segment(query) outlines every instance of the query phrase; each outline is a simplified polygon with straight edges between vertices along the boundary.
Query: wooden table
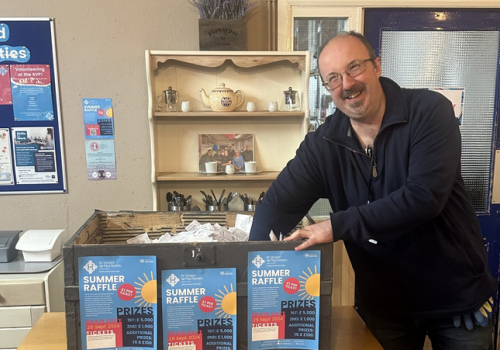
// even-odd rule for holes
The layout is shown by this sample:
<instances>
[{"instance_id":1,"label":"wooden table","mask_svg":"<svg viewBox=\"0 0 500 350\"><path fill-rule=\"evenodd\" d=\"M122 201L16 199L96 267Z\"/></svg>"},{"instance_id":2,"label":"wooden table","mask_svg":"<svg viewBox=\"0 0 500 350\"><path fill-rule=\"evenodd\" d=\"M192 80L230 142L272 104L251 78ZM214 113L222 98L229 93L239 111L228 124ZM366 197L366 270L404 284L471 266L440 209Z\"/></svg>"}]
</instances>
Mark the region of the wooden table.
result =
<instances>
[{"instance_id":1,"label":"wooden table","mask_svg":"<svg viewBox=\"0 0 500 350\"><path fill-rule=\"evenodd\" d=\"M332 307L332 350L356 350L360 349L373 350L383 350L377 341L353 308L345 306L345 307ZM66 350L65 313L57 312L59 313L45 313L38 321L17 349L20 350Z\"/></svg>"}]
</instances>

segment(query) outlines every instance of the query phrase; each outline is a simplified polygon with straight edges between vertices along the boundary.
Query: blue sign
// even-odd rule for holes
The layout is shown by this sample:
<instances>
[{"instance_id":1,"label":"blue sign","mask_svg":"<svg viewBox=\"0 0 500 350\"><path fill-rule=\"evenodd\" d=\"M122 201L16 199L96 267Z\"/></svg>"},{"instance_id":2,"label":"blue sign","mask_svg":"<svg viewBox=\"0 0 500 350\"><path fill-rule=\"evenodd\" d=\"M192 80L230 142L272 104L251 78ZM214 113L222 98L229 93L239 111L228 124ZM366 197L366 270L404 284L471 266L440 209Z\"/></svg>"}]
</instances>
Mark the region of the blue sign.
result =
<instances>
[{"instance_id":1,"label":"blue sign","mask_svg":"<svg viewBox=\"0 0 500 350\"><path fill-rule=\"evenodd\" d=\"M162 271L162 296L164 349L236 350L237 346L237 326L236 319L237 309L236 268L208 268L206 269L190 269L168 270Z\"/></svg>"},{"instance_id":2,"label":"blue sign","mask_svg":"<svg viewBox=\"0 0 500 350\"><path fill-rule=\"evenodd\" d=\"M78 258L82 350L93 349L119 349L136 350L157 349L157 297L156 256L91 256Z\"/></svg>"},{"instance_id":3,"label":"blue sign","mask_svg":"<svg viewBox=\"0 0 500 350\"><path fill-rule=\"evenodd\" d=\"M248 253L248 350L267 349L302 349L315 350L319 349L320 276L320 251L308 250L304 251L257 251Z\"/></svg>"},{"instance_id":4,"label":"blue sign","mask_svg":"<svg viewBox=\"0 0 500 350\"><path fill-rule=\"evenodd\" d=\"M85 98L83 101L83 111L85 131L85 139L114 139L113 111L112 106L112 100L107 98L93 99Z\"/></svg>"}]
</instances>

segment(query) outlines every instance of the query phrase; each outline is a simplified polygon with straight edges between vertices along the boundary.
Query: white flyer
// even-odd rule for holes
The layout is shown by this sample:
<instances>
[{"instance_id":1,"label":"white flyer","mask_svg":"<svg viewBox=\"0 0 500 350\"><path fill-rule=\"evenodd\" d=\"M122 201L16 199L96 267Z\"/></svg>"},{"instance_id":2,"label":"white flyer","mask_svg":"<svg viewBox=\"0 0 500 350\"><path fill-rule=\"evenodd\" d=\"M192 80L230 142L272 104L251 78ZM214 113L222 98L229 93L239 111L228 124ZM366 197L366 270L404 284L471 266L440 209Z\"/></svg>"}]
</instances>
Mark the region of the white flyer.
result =
<instances>
[{"instance_id":1,"label":"white flyer","mask_svg":"<svg viewBox=\"0 0 500 350\"><path fill-rule=\"evenodd\" d=\"M0 185L13 185L12 161L10 141L9 130L8 128L0 128Z\"/></svg>"}]
</instances>

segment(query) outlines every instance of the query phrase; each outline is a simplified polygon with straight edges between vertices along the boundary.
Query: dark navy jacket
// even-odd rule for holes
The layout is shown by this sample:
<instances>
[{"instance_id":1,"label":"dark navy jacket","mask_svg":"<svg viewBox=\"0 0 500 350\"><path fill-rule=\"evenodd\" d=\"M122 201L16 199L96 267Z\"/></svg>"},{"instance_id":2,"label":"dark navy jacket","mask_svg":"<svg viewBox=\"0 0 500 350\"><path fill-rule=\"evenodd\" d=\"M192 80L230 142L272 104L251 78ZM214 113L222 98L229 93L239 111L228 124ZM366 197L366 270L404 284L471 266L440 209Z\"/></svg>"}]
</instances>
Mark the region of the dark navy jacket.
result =
<instances>
[{"instance_id":1,"label":"dark navy jacket","mask_svg":"<svg viewBox=\"0 0 500 350\"><path fill-rule=\"evenodd\" d=\"M496 284L489 271L486 253L478 221L465 189L460 167L461 145L459 128L450 101L440 94L426 90L404 89L388 78L379 78L387 99L386 109L381 128L374 142L372 159L365 155L346 115L338 110L316 131L307 135L297 151L295 158L290 161L266 194L263 203L257 208L250 237L251 240L267 240L271 228L276 233L288 233L307 212L318 198L328 198L332 208L331 218L334 240L343 240L354 268L359 299L362 306L370 312L417 317L436 317L457 315L477 310L494 292Z\"/></svg>"}]
</instances>

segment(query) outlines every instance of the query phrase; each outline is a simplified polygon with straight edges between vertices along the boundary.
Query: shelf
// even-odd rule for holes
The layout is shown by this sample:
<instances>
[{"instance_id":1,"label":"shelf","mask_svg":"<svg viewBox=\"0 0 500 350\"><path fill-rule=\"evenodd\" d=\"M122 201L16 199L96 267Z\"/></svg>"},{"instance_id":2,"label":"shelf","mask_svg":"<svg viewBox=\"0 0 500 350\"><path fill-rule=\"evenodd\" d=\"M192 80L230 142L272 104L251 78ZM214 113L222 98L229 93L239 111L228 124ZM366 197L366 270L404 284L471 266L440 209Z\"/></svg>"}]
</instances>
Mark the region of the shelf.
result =
<instances>
[{"instance_id":1,"label":"shelf","mask_svg":"<svg viewBox=\"0 0 500 350\"><path fill-rule=\"evenodd\" d=\"M278 171L263 171L263 172L251 175L244 174L240 174L228 175L224 173L215 175L208 175L200 173L188 172L163 172L159 173L157 177L157 181L161 182L166 181L271 181L275 180L280 172Z\"/></svg>"},{"instance_id":2,"label":"shelf","mask_svg":"<svg viewBox=\"0 0 500 350\"><path fill-rule=\"evenodd\" d=\"M285 112L279 111L275 112L263 111L250 112L244 111L222 112L203 111L196 111L192 112L154 112L154 117L163 119L164 118L188 118L192 117L209 118L215 118L220 117L224 118L239 117L258 118L281 117L287 118L290 117L298 117L303 118L306 114L303 112Z\"/></svg>"},{"instance_id":3,"label":"shelf","mask_svg":"<svg viewBox=\"0 0 500 350\"><path fill-rule=\"evenodd\" d=\"M293 64L297 64L298 68L303 72L308 66L304 59L304 52L272 52L246 51L237 53L233 51L225 52L202 52L198 51L186 52L183 54L173 51L150 51L151 56L150 63L153 70L158 68L158 64L173 60L190 64L202 67L213 68L220 67L228 60L232 61L234 65L244 68L255 67L282 61L288 61Z\"/></svg>"}]
</instances>

